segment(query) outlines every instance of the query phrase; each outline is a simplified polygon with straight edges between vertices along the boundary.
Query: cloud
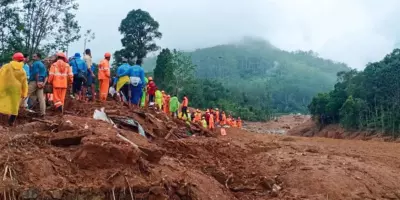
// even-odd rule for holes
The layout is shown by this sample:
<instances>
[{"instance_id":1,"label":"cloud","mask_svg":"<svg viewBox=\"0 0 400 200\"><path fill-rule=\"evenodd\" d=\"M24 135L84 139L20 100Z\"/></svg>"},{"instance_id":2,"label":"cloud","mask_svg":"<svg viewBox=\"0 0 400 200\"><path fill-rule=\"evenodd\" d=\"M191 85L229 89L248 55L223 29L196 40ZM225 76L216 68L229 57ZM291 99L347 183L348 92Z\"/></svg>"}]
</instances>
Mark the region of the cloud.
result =
<instances>
[{"instance_id":1,"label":"cloud","mask_svg":"<svg viewBox=\"0 0 400 200\"><path fill-rule=\"evenodd\" d=\"M96 40L89 44L100 60L102 54L107 51L112 52L121 48L120 40L121 36L117 30L120 22L130 10L140 8L149 12L160 24L160 30L163 34L163 38L157 43L163 47L175 48L188 50L236 41L245 36L256 36L265 38L278 47L287 50L312 50L318 52L320 56L349 64L350 67L362 69L366 63L382 59L384 55L391 51L399 41L398 35L400 31L399 23L400 15L396 10L400 5L400 0L387 0L383 3L377 0L242 0L167 0L116 0L112 1L78 0L81 8L77 14L80 23L84 29L93 29L96 34ZM81 41L71 46L72 51L83 50L83 43Z\"/></svg>"}]
</instances>

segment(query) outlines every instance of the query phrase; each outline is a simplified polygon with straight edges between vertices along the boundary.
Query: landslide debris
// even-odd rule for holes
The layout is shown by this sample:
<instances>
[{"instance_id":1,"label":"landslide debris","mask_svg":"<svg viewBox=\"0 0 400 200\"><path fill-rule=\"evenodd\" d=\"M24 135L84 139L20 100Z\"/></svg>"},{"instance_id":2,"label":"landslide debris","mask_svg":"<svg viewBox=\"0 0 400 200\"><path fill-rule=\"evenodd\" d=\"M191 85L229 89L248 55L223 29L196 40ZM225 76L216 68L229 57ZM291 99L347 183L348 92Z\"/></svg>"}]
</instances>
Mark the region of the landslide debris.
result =
<instances>
[{"instance_id":1,"label":"landslide debris","mask_svg":"<svg viewBox=\"0 0 400 200\"><path fill-rule=\"evenodd\" d=\"M106 104L92 103L80 103L69 101L64 117L51 112L45 119L37 118L31 113L23 113L19 118L19 125L14 128L0 127L0 171L4 173L0 183L0 199L178 199L242 199L244 193L274 196L280 186L280 182L273 177L262 177L252 171L244 171L240 164L249 151L239 146L216 139L216 134L194 124L189 125L184 122L154 111L141 109L130 111L124 107L111 102ZM93 111L102 107L109 117L116 125L93 119ZM145 136L140 134L139 124Z\"/></svg>"}]
</instances>

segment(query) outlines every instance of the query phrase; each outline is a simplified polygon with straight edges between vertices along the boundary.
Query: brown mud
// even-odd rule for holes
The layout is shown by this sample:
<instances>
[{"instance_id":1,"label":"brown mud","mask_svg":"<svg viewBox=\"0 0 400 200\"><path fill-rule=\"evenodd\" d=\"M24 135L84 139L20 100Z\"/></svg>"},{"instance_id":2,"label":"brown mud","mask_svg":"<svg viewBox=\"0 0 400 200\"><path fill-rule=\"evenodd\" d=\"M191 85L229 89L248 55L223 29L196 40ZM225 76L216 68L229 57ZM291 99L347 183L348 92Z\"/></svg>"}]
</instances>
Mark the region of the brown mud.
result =
<instances>
[{"instance_id":1,"label":"brown mud","mask_svg":"<svg viewBox=\"0 0 400 200\"><path fill-rule=\"evenodd\" d=\"M66 113L63 117L53 113L43 119L37 119L31 114L21 114L18 119L18 126L14 128L0 127L0 170L3 176L0 180L0 199L80 199L84 200L117 199L148 199L152 200L171 199L181 200L204 199L232 200L271 199L400 199L400 144L370 141L341 140L322 138L311 138L251 133L247 131L233 128L227 130L228 136L221 136L195 125L189 125L154 111L137 109L133 112L113 102L108 102L104 105L97 103L79 103L70 101L67 105ZM118 128L106 122L92 119L94 110L105 106L105 112L117 124ZM284 120L262 125L269 130L288 125L291 131L302 124L299 118L296 125ZM142 125L147 137L140 136L136 127L127 122L132 118Z\"/></svg>"}]
</instances>

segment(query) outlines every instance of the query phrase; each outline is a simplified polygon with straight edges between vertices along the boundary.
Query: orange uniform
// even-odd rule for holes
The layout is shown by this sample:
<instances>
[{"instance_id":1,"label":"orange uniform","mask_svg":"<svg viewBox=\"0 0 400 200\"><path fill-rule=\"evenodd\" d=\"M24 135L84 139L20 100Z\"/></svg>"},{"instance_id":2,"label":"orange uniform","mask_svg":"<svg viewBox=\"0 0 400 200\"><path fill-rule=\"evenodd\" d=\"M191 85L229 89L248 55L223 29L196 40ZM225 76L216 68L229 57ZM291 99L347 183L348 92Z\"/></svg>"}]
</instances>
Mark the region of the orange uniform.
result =
<instances>
[{"instance_id":1,"label":"orange uniform","mask_svg":"<svg viewBox=\"0 0 400 200\"><path fill-rule=\"evenodd\" d=\"M209 123L209 129L212 130L215 128L214 119L214 115L212 114L210 114Z\"/></svg>"},{"instance_id":2,"label":"orange uniform","mask_svg":"<svg viewBox=\"0 0 400 200\"><path fill-rule=\"evenodd\" d=\"M110 66L109 61L110 60L104 59L99 63L98 70L99 68L98 75L100 91L100 100L102 101L106 101L108 95L110 80Z\"/></svg>"},{"instance_id":3,"label":"orange uniform","mask_svg":"<svg viewBox=\"0 0 400 200\"><path fill-rule=\"evenodd\" d=\"M226 125L227 121L226 114L224 113L222 113L222 120L220 124L222 125Z\"/></svg>"},{"instance_id":4,"label":"orange uniform","mask_svg":"<svg viewBox=\"0 0 400 200\"><path fill-rule=\"evenodd\" d=\"M218 110L214 113L216 113L216 122L219 123L220 121L220 114Z\"/></svg>"},{"instance_id":5,"label":"orange uniform","mask_svg":"<svg viewBox=\"0 0 400 200\"><path fill-rule=\"evenodd\" d=\"M237 124L238 128L242 128L242 122L240 118L238 118Z\"/></svg>"},{"instance_id":6,"label":"orange uniform","mask_svg":"<svg viewBox=\"0 0 400 200\"><path fill-rule=\"evenodd\" d=\"M202 117L200 112L198 111L196 111L195 116L193 120L194 123L201 121L201 119Z\"/></svg>"},{"instance_id":7,"label":"orange uniform","mask_svg":"<svg viewBox=\"0 0 400 200\"><path fill-rule=\"evenodd\" d=\"M237 123L236 120L232 120L231 125L232 123L232 127L237 127Z\"/></svg>"},{"instance_id":8,"label":"orange uniform","mask_svg":"<svg viewBox=\"0 0 400 200\"><path fill-rule=\"evenodd\" d=\"M67 63L60 59L59 60L52 64L52 65L49 72L49 77L48 82L52 84L53 88L53 101L56 108L63 106L65 102L65 98L67 90L68 84L72 84L73 80L73 75L71 67Z\"/></svg>"},{"instance_id":9,"label":"orange uniform","mask_svg":"<svg viewBox=\"0 0 400 200\"><path fill-rule=\"evenodd\" d=\"M163 108L164 112L165 113L169 115L170 112L169 107L170 96L169 95L165 95L163 99L164 100L163 104Z\"/></svg>"}]
</instances>

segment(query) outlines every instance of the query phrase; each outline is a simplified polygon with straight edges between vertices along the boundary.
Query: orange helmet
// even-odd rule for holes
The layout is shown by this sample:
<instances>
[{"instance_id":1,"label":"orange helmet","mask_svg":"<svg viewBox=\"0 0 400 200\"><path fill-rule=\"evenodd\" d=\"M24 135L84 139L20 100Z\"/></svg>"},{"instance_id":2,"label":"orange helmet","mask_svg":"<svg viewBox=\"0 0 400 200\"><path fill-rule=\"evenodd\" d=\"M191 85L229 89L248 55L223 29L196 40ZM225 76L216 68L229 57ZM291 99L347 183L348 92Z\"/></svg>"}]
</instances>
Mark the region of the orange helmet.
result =
<instances>
[{"instance_id":1,"label":"orange helmet","mask_svg":"<svg viewBox=\"0 0 400 200\"><path fill-rule=\"evenodd\" d=\"M66 59L66 57L64 53L62 52L60 52L56 54L57 57L61 57L65 59Z\"/></svg>"},{"instance_id":2,"label":"orange helmet","mask_svg":"<svg viewBox=\"0 0 400 200\"><path fill-rule=\"evenodd\" d=\"M108 52L106 53L105 53L104 57L106 58L110 58L111 56L112 55Z\"/></svg>"},{"instance_id":3,"label":"orange helmet","mask_svg":"<svg viewBox=\"0 0 400 200\"><path fill-rule=\"evenodd\" d=\"M24 60L24 55L22 53L18 52L14 54L12 58L13 58L13 60L20 62Z\"/></svg>"},{"instance_id":4,"label":"orange helmet","mask_svg":"<svg viewBox=\"0 0 400 200\"><path fill-rule=\"evenodd\" d=\"M148 77L148 81L153 81L153 78L152 77Z\"/></svg>"}]
</instances>

